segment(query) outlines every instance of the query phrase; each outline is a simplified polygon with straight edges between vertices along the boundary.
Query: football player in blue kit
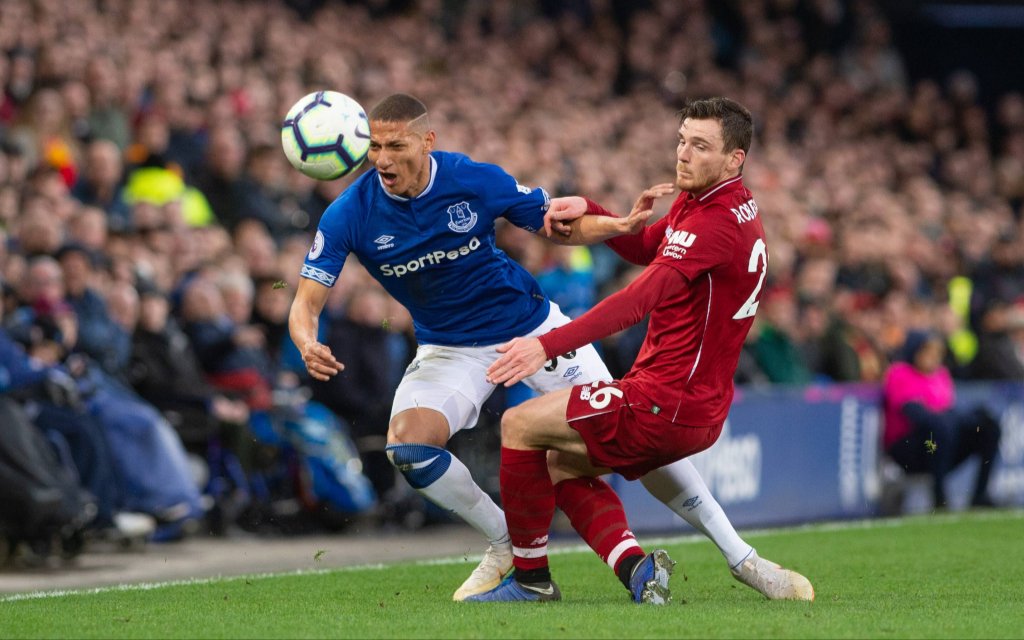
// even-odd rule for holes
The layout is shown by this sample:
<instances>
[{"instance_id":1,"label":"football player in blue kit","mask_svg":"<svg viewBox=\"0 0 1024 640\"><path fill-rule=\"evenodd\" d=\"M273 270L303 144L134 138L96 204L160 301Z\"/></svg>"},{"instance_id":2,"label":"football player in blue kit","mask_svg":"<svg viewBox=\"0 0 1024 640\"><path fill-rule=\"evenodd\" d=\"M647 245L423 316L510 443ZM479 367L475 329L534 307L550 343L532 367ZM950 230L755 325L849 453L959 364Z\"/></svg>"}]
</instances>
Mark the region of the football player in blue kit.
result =
<instances>
[{"instance_id":1,"label":"football player in blue kit","mask_svg":"<svg viewBox=\"0 0 1024 640\"><path fill-rule=\"evenodd\" d=\"M517 336L539 336L570 321L543 292L534 277L495 246L495 223L499 216L524 229L542 234L550 199L543 189L523 186L498 166L475 162L463 154L435 150L436 133L431 129L426 107L411 95L394 93L369 110L371 141L368 161L372 166L326 208L303 268L289 317L290 333L312 378L325 381L345 368L317 338L318 318L349 253L356 255L365 268L412 316L418 349L395 394L387 438L387 456L413 488L438 505L463 519L486 537L490 545L479 565L452 597L457 600L492 589L512 567L512 552L504 513L475 482L465 465L445 449L448 441L457 431L474 427L483 404L495 388L487 381L486 370L499 355L495 348ZM791 597L768 565L739 536L691 463L686 460L651 472L642 479L649 492L716 543L737 578L772 599ZM593 538L608 535L589 511L598 493L601 505L621 515L616 532L623 540L601 558L614 569L617 560L639 546L626 526L621 501L599 478L583 487L562 483L556 500L583 538L596 549ZM611 377L592 344L557 359L523 382L541 393ZM611 235L638 232L651 213L637 208L627 217L603 219Z\"/></svg>"}]
</instances>

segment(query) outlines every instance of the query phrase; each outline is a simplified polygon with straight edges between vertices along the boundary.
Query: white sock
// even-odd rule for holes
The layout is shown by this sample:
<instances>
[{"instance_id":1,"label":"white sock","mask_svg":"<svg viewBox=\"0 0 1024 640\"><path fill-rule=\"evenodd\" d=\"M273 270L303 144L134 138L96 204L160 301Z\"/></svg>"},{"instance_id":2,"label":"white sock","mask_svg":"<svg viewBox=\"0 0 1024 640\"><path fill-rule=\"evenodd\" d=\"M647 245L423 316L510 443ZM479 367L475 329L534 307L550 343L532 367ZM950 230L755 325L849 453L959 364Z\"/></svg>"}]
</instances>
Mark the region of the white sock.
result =
<instances>
[{"instance_id":1,"label":"white sock","mask_svg":"<svg viewBox=\"0 0 1024 640\"><path fill-rule=\"evenodd\" d=\"M656 498L691 525L712 540L720 550L731 568L738 566L753 550L738 534L692 463L687 458L650 472L641 479L646 489Z\"/></svg>"},{"instance_id":2,"label":"white sock","mask_svg":"<svg viewBox=\"0 0 1024 640\"><path fill-rule=\"evenodd\" d=\"M418 492L434 503L461 518L485 536L492 545L508 544L510 539L504 513L484 491L475 483L468 468L456 457L446 450L438 448L430 447L431 451L422 456L436 455L447 459L447 469L437 478L425 486L419 487L416 482L411 482Z\"/></svg>"}]
</instances>

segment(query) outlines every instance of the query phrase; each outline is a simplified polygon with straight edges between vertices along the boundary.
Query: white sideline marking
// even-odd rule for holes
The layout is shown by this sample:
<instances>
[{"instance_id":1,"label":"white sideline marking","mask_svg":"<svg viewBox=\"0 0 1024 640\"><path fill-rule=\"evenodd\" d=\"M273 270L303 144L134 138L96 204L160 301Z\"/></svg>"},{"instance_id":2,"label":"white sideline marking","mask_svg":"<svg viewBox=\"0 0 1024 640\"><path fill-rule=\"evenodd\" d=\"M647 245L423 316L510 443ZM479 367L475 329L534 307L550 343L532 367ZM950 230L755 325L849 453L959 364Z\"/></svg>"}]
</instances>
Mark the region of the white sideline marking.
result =
<instances>
[{"instance_id":1,"label":"white sideline marking","mask_svg":"<svg viewBox=\"0 0 1024 640\"><path fill-rule=\"evenodd\" d=\"M301 569L283 572L268 572L225 577L220 576L147 583L137 583L81 589L57 590L45 590L0 596L0 603L73 596L93 595L111 592L146 591L169 587L207 584L287 576L312 575L386 569L393 565L381 563L366 564L327 569ZM880 528L895 528L925 519L934 522L953 522L964 518L964 513L907 516L902 518L841 521L802 525L783 528L747 530L741 532L743 538L754 538L783 533L809 533ZM651 547L669 545L693 544L706 541L700 533L655 538L643 538L644 544ZM457 564L482 558L482 554L460 555L415 561L410 564L417 566L435 566ZM1004 520L1015 519L1024 520L1024 510L1012 509L970 514L970 520ZM586 544L561 545L549 550L549 556L590 551Z\"/></svg>"}]
</instances>

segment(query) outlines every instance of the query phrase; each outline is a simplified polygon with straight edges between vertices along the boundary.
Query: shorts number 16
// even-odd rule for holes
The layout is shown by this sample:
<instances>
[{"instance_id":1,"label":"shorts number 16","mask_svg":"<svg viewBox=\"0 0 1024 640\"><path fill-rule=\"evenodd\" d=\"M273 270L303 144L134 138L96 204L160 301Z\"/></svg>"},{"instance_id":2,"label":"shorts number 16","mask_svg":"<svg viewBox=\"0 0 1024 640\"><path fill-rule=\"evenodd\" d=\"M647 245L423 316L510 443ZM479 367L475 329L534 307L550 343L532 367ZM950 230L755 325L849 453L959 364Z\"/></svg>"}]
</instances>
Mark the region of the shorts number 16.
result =
<instances>
[{"instance_id":1,"label":"shorts number 16","mask_svg":"<svg viewBox=\"0 0 1024 640\"><path fill-rule=\"evenodd\" d=\"M615 386L605 386L594 391L590 398L589 403L593 408L598 410L606 408L610 403L612 397L623 398L623 392Z\"/></svg>"}]
</instances>

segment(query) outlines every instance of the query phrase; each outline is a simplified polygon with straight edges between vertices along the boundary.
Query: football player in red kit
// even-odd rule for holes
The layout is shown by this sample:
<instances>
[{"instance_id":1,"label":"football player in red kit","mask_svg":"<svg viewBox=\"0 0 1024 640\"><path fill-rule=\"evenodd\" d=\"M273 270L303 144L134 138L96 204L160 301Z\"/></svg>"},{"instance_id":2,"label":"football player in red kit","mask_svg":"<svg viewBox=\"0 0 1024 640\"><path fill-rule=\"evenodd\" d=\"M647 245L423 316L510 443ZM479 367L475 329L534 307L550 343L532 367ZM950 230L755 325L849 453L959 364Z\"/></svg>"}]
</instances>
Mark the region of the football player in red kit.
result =
<instances>
[{"instance_id":1,"label":"football player in red kit","mask_svg":"<svg viewBox=\"0 0 1024 640\"><path fill-rule=\"evenodd\" d=\"M501 494L512 541L515 572L492 591L469 598L475 601L544 600L547 594L557 592L548 568L546 542L554 509L553 482L575 477L594 477L613 471L630 480L710 447L718 439L733 396L733 378L743 343L752 324L766 276L768 252L757 204L742 180L742 170L752 137L752 119L746 108L724 97L693 101L681 110L675 182L681 191L666 216L636 234L616 237L607 231L610 213L580 196L553 200L545 223L569 245L605 241L624 259L647 267L636 280L577 319L537 338L516 338L497 349L504 354L487 369L491 382L512 385L535 372L551 358L618 332L650 314L648 333L632 369L619 381L579 385L536 398L506 411L502 420ZM669 600L668 580L673 563L664 550L657 550L646 556L632 556L615 569L637 601L663 603ZM813 588L805 577L758 558L748 569L757 574L745 578L784 582L791 599L813 599ZM660 185L643 193L632 212L650 209L655 197L671 192L671 185Z\"/></svg>"}]
</instances>

